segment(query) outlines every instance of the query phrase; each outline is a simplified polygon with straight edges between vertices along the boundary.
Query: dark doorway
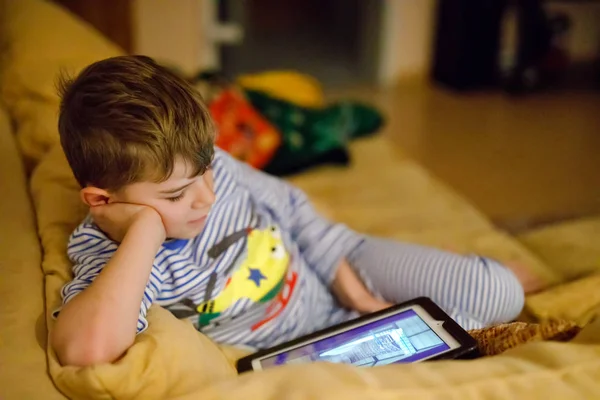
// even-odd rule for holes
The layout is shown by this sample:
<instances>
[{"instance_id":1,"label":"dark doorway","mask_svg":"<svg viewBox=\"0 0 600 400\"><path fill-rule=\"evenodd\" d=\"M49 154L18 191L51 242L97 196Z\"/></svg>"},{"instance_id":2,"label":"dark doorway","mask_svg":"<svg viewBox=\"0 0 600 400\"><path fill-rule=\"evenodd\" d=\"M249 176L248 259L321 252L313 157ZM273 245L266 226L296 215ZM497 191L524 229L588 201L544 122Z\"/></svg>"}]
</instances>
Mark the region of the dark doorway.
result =
<instances>
[{"instance_id":1,"label":"dark doorway","mask_svg":"<svg viewBox=\"0 0 600 400\"><path fill-rule=\"evenodd\" d=\"M240 74L271 70L292 69L315 76L326 86L333 87L375 82L380 38L381 1L349 0L245 0L227 0L220 2L220 19L225 22L232 22L240 25L244 31L244 39L240 45L223 46L221 50L221 63L222 71L227 77L232 78Z\"/></svg>"}]
</instances>

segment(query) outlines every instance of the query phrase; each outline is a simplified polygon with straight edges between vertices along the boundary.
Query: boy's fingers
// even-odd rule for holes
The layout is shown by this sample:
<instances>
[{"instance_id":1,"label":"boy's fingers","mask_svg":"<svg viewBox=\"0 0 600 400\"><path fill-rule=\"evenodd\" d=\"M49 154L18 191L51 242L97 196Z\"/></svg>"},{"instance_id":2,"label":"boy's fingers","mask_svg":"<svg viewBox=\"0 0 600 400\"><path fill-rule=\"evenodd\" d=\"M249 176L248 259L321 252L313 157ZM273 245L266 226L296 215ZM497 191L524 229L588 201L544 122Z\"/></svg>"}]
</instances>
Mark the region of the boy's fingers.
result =
<instances>
[{"instance_id":1,"label":"boy's fingers","mask_svg":"<svg viewBox=\"0 0 600 400\"><path fill-rule=\"evenodd\" d=\"M370 300L363 303L358 311L364 313L371 313L379 311L388 308L392 306L392 304L381 300L379 300L371 296Z\"/></svg>"},{"instance_id":2,"label":"boy's fingers","mask_svg":"<svg viewBox=\"0 0 600 400\"><path fill-rule=\"evenodd\" d=\"M389 308L389 307L393 306L391 305L393 304L382 301L378 301L378 304L377 304L375 309L374 312Z\"/></svg>"}]
</instances>

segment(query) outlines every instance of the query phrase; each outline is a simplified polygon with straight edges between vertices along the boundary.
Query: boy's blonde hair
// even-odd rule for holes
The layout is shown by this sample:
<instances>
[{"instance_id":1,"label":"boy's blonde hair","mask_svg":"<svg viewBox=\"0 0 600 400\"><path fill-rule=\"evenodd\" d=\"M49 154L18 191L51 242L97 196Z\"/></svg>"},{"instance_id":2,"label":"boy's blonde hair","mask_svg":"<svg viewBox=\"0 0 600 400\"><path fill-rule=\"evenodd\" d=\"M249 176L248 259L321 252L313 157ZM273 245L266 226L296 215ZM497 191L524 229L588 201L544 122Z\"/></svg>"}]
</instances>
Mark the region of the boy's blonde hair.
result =
<instances>
[{"instance_id":1,"label":"boy's blonde hair","mask_svg":"<svg viewBox=\"0 0 600 400\"><path fill-rule=\"evenodd\" d=\"M183 79L144 56L122 56L99 61L87 67L74 80L62 79L59 85L62 99L60 107L59 128L61 143L69 163L77 180L82 187L93 186L114 191L134 182L147 181L160 182L166 180L172 173L176 157L181 156L194 170L194 174L204 173L211 163L214 151L214 130L211 118L198 92Z\"/></svg>"}]
</instances>

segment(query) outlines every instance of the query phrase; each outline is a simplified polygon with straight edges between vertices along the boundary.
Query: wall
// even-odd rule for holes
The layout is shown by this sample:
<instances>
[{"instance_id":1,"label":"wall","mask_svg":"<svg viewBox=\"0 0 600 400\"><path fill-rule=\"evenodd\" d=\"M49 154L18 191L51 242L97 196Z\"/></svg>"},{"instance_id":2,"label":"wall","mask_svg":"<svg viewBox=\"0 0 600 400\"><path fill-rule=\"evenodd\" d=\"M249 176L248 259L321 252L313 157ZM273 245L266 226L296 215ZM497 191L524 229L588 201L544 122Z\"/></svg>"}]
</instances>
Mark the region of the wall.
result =
<instances>
[{"instance_id":1,"label":"wall","mask_svg":"<svg viewBox=\"0 0 600 400\"><path fill-rule=\"evenodd\" d=\"M111 41L119 46L126 52L131 52L132 48L132 38L131 23L132 19L131 10L131 2L127 0L112 0L92 1L70 0L53 0L93 26Z\"/></svg>"},{"instance_id":2,"label":"wall","mask_svg":"<svg viewBox=\"0 0 600 400\"><path fill-rule=\"evenodd\" d=\"M431 45L433 37L437 0L385 0L383 14L381 42L380 46L379 79L380 83L384 85L392 84L401 79L425 76L428 72L431 60Z\"/></svg>"},{"instance_id":3,"label":"wall","mask_svg":"<svg viewBox=\"0 0 600 400\"><path fill-rule=\"evenodd\" d=\"M381 84L386 85L392 84L402 79L426 76L430 70L432 45L435 26L435 12L438 0L385 0L385 7L382 24L383 32L380 45L381 51L379 63L379 80ZM577 4L550 3L545 6L550 10L563 10L573 19L573 25L566 42L568 48L574 61L588 61L597 58L600 50L600 3L585 2ZM514 55L510 48L515 41L514 24L514 14L509 12L507 16L507 29L504 33L503 42L509 44L508 49L501 55L504 63L509 63Z\"/></svg>"},{"instance_id":4,"label":"wall","mask_svg":"<svg viewBox=\"0 0 600 400\"><path fill-rule=\"evenodd\" d=\"M202 61L203 40L201 4L202 0L133 0L133 52L150 56L164 63L175 65L186 74L193 74L198 71Z\"/></svg>"},{"instance_id":5,"label":"wall","mask_svg":"<svg viewBox=\"0 0 600 400\"><path fill-rule=\"evenodd\" d=\"M133 18L133 53L148 55L166 63L177 65L185 74L192 74L202 67L218 66L214 47L206 32L215 30L209 27L214 23L206 6L211 0L133 0L132 10ZM434 23L434 13L437 0L382 0L384 4L381 41L377 75L381 84L386 85L392 84L403 78L425 75L429 68L431 53L431 45Z\"/></svg>"},{"instance_id":6,"label":"wall","mask_svg":"<svg viewBox=\"0 0 600 400\"><path fill-rule=\"evenodd\" d=\"M133 0L133 52L148 55L164 62L177 65L185 74L193 74L201 67L208 67L218 64L213 46L206 34L212 22L206 7L210 1L200 0ZM379 82L384 85L392 84L403 78L425 75L429 69L431 54L431 45L434 23L434 13L437 0L380 0L385 2L381 27L383 31L379 45L381 50L377 74Z\"/></svg>"},{"instance_id":7,"label":"wall","mask_svg":"<svg viewBox=\"0 0 600 400\"><path fill-rule=\"evenodd\" d=\"M598 57L600 48L600 3L585 2L577 4L564 4L552 3L547 6L549 10L563 11L571 17L573 25L565 41L573 60L578 61L589 61Z\"/></svg>"}]
</instances>

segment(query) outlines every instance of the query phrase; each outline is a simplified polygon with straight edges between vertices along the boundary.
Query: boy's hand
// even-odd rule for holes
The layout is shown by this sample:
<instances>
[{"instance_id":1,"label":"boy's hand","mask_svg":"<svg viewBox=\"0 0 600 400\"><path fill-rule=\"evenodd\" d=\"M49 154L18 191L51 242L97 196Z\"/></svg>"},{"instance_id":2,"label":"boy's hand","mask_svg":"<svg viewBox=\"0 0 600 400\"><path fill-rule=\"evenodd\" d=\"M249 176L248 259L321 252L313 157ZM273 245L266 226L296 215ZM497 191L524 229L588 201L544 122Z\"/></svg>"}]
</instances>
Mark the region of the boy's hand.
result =
<instances>
[{"instance_id":1,"label":"boy's hand","mask_svg":"<svg viewBox=\"0 0 600 400\"><path fill-rule=\"evenodd\" d=\"M87 366L112 362L118 359L134 343L140 308L158 250L165 239L166 233L161 217L153 208L138 205L119 203L91 207L91 213L98 226L114 240L119 240L120 244L101 271L91 276L92 282L62 308L50 337L52 347L63 365Z\"/></svg>"},{"instance_id":2,"label":"boy's hand","mask_svg":"<svg viewBox=\"0 0 600 400\"><path fill-rule=\"evenodd\" d=\"M148 228L158 235L161 240L161 242L165 240L166 236L164 225L160 216L157 211L152 208L147 206L125 203L111 203L109 204L91 207L90 211L95 223L112 239L118 242L122 242L125 236L132 225L140 222L148 224Z\"/></svg>"},{"instance_id":3,"label":"boy's hand","mask_svg":"<svg viewBox=\"0 0 600 400\"><path fill-rule=\"evenodd\" d=\"M340 303L347 308L358 311L362 314L366 314L378 311L390 307L392 304L386 302L375 298L368 290L360 279L344 258L339 266L332 284L332 291Z\"/></svg>"}]
</instances>

